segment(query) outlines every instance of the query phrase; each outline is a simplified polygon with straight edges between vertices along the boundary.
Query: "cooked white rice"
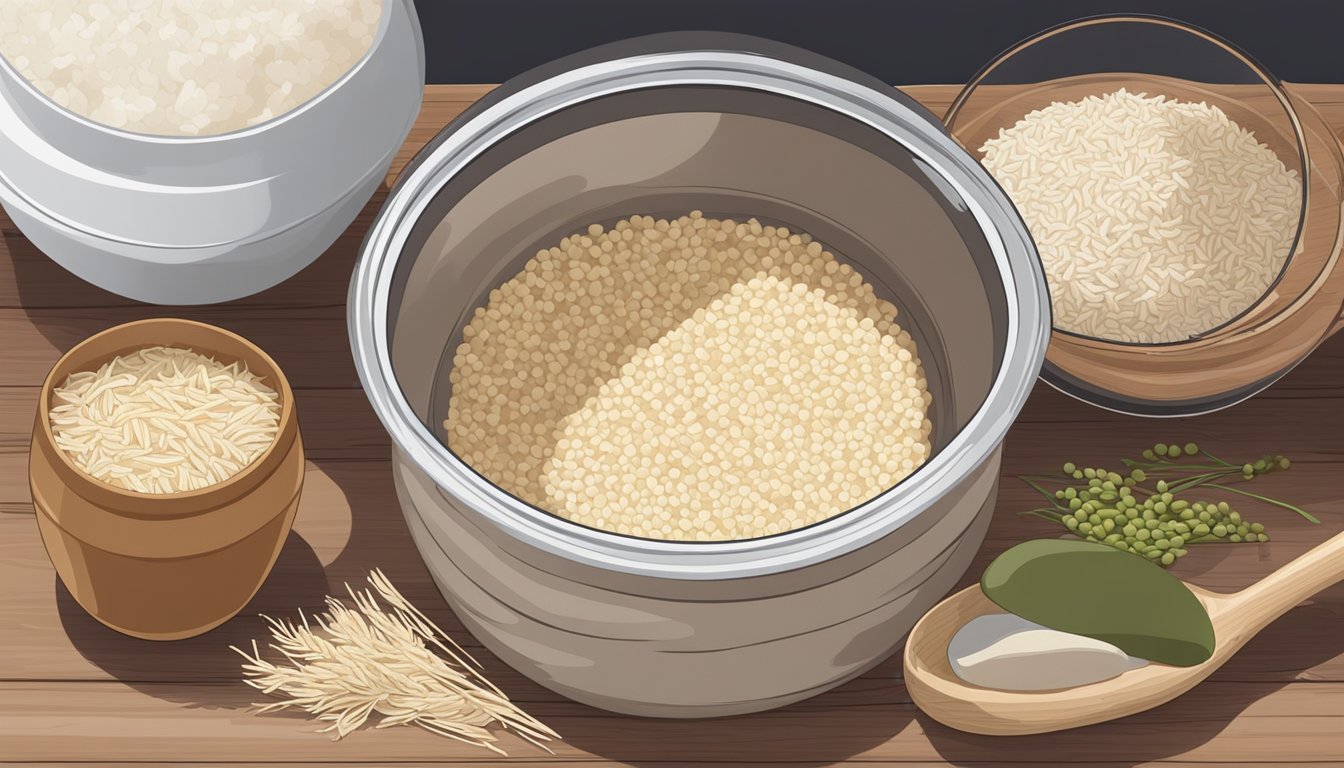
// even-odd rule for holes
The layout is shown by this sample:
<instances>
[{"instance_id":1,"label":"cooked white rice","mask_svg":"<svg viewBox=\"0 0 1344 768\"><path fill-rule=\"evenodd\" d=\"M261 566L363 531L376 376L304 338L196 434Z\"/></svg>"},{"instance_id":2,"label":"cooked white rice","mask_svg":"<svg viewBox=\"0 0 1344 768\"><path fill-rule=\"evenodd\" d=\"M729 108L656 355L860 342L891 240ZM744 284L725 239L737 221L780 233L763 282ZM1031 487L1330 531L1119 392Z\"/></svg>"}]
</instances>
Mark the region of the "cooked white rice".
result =
<instances>
[{"instance_id":1,"label":"cooked white rice","mask_svg":"<svg viewBox=\"0 0 1344 768\"><path fill-rule=\"evenodd\" d=\"M1128 342L1175 342L1195 337L1236 317L1257 302L1277 278L1288 256L1300 219L1302 179L1271 150L1215 106L1120 90L1075 102L1057 103L1031 113L980 147L984 164L1003 186L1023 216L1040 251L1050 286L1056 327L1084 335Z\"/></svg>"},{"instance_id":2,"label":"cooked white rice","mask_svg":"<svg viewBox=\"0 0 1344 768\"><path fill-rule=\"evenodd\" d=\"M5 0L0 5L0 53L39 90L60 105L90 119L115 128L158 135L218 134L255 125L295 109L341 78L369 50L381 18L383 0L233 0L224 3L195 0Z\"/></svg>"},{"instance_id":3,"label":"cooked white rice","mask_svg":"<svg viewBox=\"0 0 1344 768\"><path fill-rule=\"evenodd\" d=\"M914 471L929 455L928 393L913 349L878 331L872 321L826 300L823 290L765 275L739 284L645 349L641 350L557 429L556 449L543 472L548 497L568 518L590 526L646 538L724 540L774 534L827 519L882 493Z\"/></svg>"}]
</instances>

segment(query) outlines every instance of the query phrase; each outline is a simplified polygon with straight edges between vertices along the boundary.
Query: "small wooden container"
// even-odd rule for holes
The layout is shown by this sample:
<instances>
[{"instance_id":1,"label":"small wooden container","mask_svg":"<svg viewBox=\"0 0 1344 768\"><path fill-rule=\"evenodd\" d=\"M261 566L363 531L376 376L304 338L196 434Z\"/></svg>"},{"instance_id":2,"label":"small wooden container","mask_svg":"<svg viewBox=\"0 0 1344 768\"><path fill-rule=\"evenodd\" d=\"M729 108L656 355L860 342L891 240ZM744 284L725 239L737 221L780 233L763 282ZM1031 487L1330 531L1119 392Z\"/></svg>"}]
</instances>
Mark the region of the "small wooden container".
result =
<instances>
[{"instance_id":1,"label":"small wooden container","mask_svg":"<svg viewBox=\"0 0 1344 768\"><path fill-rule=\"evenodd\" d=\"M145 639L174 640L201 634L227 621L245 606L268 575L290 530L299 501L304 475L304 458L291 387L275 362L250 341L220 328L179 319L153 319L120 325L92 336L66 353L57 363L42 386L36 414L29 463L30 484L41 537L56 571L77 602L96 619L119 632ZM96 369L118 355L157 345L187 348L228 363L239 359L280 394L281 408L278 437L256 461L223 483L195 491L167 494L145 494L115 487L83 473L55 443L49 418L54 392L72 373Z\"/></svg>"}]
</instances>

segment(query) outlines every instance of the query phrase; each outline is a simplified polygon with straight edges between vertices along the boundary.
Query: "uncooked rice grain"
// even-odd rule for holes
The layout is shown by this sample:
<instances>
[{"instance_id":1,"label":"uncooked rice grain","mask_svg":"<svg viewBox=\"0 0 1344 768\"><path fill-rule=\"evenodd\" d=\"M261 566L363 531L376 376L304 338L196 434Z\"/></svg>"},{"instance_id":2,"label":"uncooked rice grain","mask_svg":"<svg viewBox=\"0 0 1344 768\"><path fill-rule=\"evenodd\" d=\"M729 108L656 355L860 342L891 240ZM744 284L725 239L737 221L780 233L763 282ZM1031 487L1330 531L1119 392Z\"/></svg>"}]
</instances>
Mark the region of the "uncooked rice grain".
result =
<instances>
[{"instance_id":1,"label":"uncooked rice grain","mask_svg":"<svg viewBox=\"0 0 1344 768\"><path fill-rule=\"evenodd\" d=\"M605 229L597 225L537 254L516 277L491 292L486 306L476 310L454 355L446 432L448 445L482 475L526 501L585 525L646 538L708 541L752 538L791 530L826 519L881 493L915 470L931 454L931 400L914 341L896 322L897 307L875 295L871 284L806 234L750 221L714 220L696 212L672 221L636 216Z\"/></svg>"},{"instance_id":2,"label":"uncooked rice grain","mask_svg":"<svg viewBox=\"0 0 1344 768\"><path fill-rule=\"evenodd\" d=\"M256 125L295 109L337 81L368 52L380 23L383 0L236 0L224 4L199 0L95 0L7 0L0 4L0 52L21 75L60 106L109 127L156 135L220 134Z\"/></svg>"},{"instance_id":3,"label":"uncooked rice grain","mask_svg":"<svg viewBox=\"0 0 1344 768\"><path fill-rule=\"evenodd\" d=\"M981 146L984 165L1004 187L1025 220L1038 247L1049 283L1056 327L1083 335L1126 342L1176 342L1196 337L1235 318L1256 303L1278 277L1287 259L1300 221L1302 178L1272 151L1213 104L1187 102L1122 90L1073 102L1057 102L1031 113Z\"/></svg>"},{"instance_id":4,"label":"uncooked rice grain","mask_svg":"<svg viewBox=\"0 0 1344 768\"><path fill-rule=\"evenodd\" d=\"M162 494L197 490L224 482L254 462L276 439L281 408L278 393L238 361L227 365L190 350L158 346L119 356L94 371L76 372L52 392L55 404L48 415L56 445L84 472L104 483L135 492Z\"/></svg>"}]
</instances>

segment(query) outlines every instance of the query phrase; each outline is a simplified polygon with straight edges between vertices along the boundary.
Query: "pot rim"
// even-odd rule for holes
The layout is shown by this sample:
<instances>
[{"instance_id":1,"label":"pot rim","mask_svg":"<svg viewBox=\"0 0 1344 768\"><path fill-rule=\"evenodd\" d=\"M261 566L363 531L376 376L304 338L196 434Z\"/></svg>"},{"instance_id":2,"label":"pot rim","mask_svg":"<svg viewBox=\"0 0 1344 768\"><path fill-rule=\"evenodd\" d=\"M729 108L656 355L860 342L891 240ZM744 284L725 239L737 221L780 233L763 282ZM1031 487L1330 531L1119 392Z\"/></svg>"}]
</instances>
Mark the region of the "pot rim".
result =
<instances>
[{"instance_id":1,"label":"pot rim","mask_svg":"<svg viewBox=\"0 0 1344 768\"><path fill-rule=\"evenodd\" d=\"M1027 229L1001 189L924 108L895 89L857 71L801 49L742 35L699 35L702 46L647 52L649 46L687 41L685 37L660 35L581 53L512 80L451 124L407 167L367 236L351 284L347 318L356 367L371 403L400 452L440 488L475 509L507 534L529 545L592 567L654 577L701 580L757 576L792 570L839 556L882 538L925 511L995 453L1031 391L1043 361L1051 323L1045 276ZM935 181L953 190L974 216L994 258L1007 302L1004 357L987 395L965 427L921 468L895 487L844 514L805 528L764 538L719 542L683 542L634 538L584 527L516 500L474 472L444 446L415 415L397 383L387 345L391 280L411 232L433 198L462 168L514 130L574 104L607 95L670 85L709 85L752 89L798 99L835 111L885 134L938 174Z\"/></svg>"},{"instance_id":2,"label":"pot rim","mask_svg":"<svg viewBox=\"0 0 1344 768\"><path fill-rule=\"evenodd\" d=\"M240 335L214 325L178 318L152 318L120 324L91 335L63 354L50 370L41 387L36 415L35 438L41 449L62 469L63 481L73 492L109 510L138 517L178 517L208 512L243 496L272 474L287 453L298 432L297 418L291 385L278 364L260 347ZM49 405L54 388L72 373L89 369L84 362L73 363L89 346L110 336L127 336L126 349L175 344L160 338L161 329L177 327L199 330L220 340L221 346L249 352L259 357L270 370L259 375L269 375L280 398L281 408L276 437L258 457L236 474L217 484L194 490L163 494L145 493L121 488L98 480L74 464L67 453L56 444L49 417ZM205 350L224 356L241 357L222 350ZM97 365L106 362L107 356L99 355Z\"/></svg>"}]
</instances>

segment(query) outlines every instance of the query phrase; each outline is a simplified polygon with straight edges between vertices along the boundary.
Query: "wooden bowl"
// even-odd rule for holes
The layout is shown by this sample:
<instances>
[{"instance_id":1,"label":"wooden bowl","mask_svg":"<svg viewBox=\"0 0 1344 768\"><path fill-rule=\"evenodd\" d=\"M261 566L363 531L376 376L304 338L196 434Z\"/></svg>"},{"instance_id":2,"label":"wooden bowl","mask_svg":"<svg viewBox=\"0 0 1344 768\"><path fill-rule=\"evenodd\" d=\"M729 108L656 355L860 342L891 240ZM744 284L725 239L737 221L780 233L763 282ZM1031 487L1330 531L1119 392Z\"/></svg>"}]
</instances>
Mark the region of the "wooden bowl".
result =
<instances>
[{"instance_id":1,"label":"wooden bowl","mask_svg":"<svg viewBox=\"0 0 1344 768\"><path fill-rule=\"evenodd\" d=\"M151 319L114 327L88 338L61 357L43 383L36 411L29 463L30 485L41 537L59 576L76 601L97 620L120 632L144 639L173 640L201 634L225 622L243 608L260 587L272 567L289 532L298 504L304 476L303 449L290 385L274 361L250 341L217 327L179 319ZM55 442L49 418L54 390L73 373L96 369L116 356L157 345L187 348L228 363L239 359L279 393L281 407L278 437L257 460L224 482L199 490L167 494L148 494L122 489L86 475Z\"/></svg>"},{"instance_id":2,"label":"wooden bowl","mask_svg":"<svg viewBox=\"0 0 1344 768\"><path fill-rule=\"evenodd\" d=\"M985 142L1033 111L1057 101L1067 102L1120 90L1215 106L1269 147L1285 164L1303 175L1304 202L1297 239L1283 243L1287 260L1275 283L1243 313L1188 339L1157 343L1137 343L1088 337L1057 328L1053 332L1041 378L1062 391L1103 408L1147 416L1188 416L1228 407L1271 386L1338 329L1344 305L1344 269L1339 269L1344 233L1344 148L1319 113L1233 44L1198 28L1160 17L1121 15L1085 18L1049 29L1011 47L980 71L955 99L943 120L951 134L977 159ZM1149 55L1153 49L1181 54L1163 63Z\"/></svg>"},{"instance_id":3,"label":"wooden bowl","mask_svg":"<svg viewBox=\"0 0 1344 768\"><path fill-rule=\"evenodd\" d=\"M1307 202L1299 239L1280 276L1256 304L1228 322L1197 337L1178 342L1145 344L1091 338L1054 329L1043 374L1048 383L1084 400L1119 411L1154 416L1191 415L1229 406L1260 392L1283 376L1337 329L1344 300L1344 269L1338 269L1344 225L1340 144L1313 107L1288 93L1309 159ZM1031 111L1055 101L1068 101L1121 89L1216 105L1263 141L1291 167L1296 166L1297 140L1283 125L1264 117L1279 106L1265 88L1254 90L1244 85L1199 85L1157 75L1120 73L1070 77L1028 86L1008 85L982 86L984 97L956 113L948 123L957 140L978 158L984 142Z\"/></svg>"}]
</instances>

